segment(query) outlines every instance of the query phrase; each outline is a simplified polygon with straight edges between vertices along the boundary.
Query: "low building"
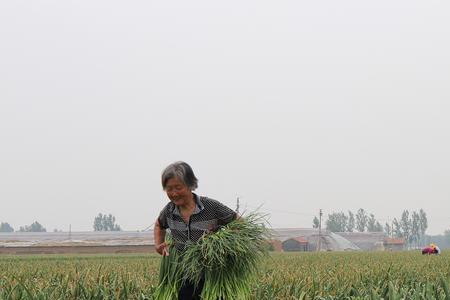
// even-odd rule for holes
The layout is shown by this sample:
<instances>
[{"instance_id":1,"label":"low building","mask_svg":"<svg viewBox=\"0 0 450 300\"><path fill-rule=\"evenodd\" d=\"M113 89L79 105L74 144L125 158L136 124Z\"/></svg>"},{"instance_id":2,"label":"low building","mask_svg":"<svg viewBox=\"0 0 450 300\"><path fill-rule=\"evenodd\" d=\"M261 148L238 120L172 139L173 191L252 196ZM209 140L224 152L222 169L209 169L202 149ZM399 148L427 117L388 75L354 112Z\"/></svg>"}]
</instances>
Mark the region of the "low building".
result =
<instances>
[{"instance_id":1,"label":"low building","mask_svg":"<svg viewBox=\"0 0 450 300\"><path fill-rule=\"evenodd\" d=\"M370 251L380 251L384 250L384 239L387 237L385 233L381 232L337 232L337 234L348 240L358 246L361 250Z\"/></svg>"},{"instance_id":2,"label":"low building","mask_svg":"<svg viewBox=\"0 0 450 300\"><path fill-rule=\"evenodd\" d=\"M75 253L143 253L154 252L153 234L151 232L125 231L109 231L105 232L22 232L0 233L0 254L52 254Z\"/></svg>"},{"instance_id":3,"label":"low building","mask_svg":"<svg viewBox=\"0 0 450 300\"><path fill-rule=\"evenodd\" d=\"M283 250L282 242L280 240L274 239L272 239L268 241L269 245L269 251L282 252Z\"/></svg>"},{"instance_id":4,"label":"low building","mask_svg":"<svg viewBox=\"0 0 450 300\"><path fill-rule=\"evenodd\" d=\"M405 240L402 238L394 238L386 237L383 242L384 250L391 251L399 251L404 250L405 244Z\"/></svg>"},{"instance_id":5,"label":"low building","mask_svg":"<svg viewBox=\"0 0 450 300\"><path fill-rule=\"evenodd\" d=\"M282 243L282 247L284 251L308 251L308 240L304 237L295 237L286 240Z\"/></svg>"},{"instance_id":6,"label":"low building","mask_svg":"<svg viewBox=\"0 0 450 300\"><path fill-rule=\"evenodd\" d=\"M316 229L286 228L288 229L273 229L273 236L283 242L283 248L285 251L316 251L320 248L321 251L349 251L347 250L356 251L361 249L356 245L339 235L329 231L323 230L320 233L318 229ZM288 242L286 247L289 247L290 250L285 250L285 242L291 239L295 239ZM294 240L300 238L300 240ZM318 244L320 239L320 245ZM307 244L305 245L305 240ZM291 250L296 249L298 250Z\"/></svg>"},{"instance_id":7,"label":"low building","mask_svg":"<svg viewBox=\"0 0 450 300\"><path fill-rule=\"evenodd\" d=\"M343 237L355 244L363 250L368 251L399 251L404 250L405 244L405 240L402 238L394 238L388 237L385 233L381 232L340 232L336 233Z\"/></svg>"}]
</instances>

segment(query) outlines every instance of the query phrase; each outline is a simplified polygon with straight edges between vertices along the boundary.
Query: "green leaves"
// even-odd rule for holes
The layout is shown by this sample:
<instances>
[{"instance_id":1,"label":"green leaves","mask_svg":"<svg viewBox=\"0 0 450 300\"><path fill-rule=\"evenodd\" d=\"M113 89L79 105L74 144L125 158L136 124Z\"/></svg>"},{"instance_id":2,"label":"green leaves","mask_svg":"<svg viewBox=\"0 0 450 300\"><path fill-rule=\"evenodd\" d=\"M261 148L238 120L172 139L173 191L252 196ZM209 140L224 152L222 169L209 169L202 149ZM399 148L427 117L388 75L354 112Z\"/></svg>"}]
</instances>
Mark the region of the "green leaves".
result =
<instances>
[{"instance_id":1,"label":"green leaves","mask_svg":"<svg viewBox=\"0 0 450 300\"><path fill-rule=\"evenodd\" d=\"M157 270L160 259L153 255L125 255L121 255L59 256L20 256L16 257L8 256L0 256L0 299L17 300L22 300L87 299L93 300L114 299L152 299L157 281Z\"/></svg>"},{"instance_id":2,"label":"green leaves","mask_svg":"<svg viewBox=\"0 0 450 300\"><path fill-rule=\"evenodd\" d=\"M234 299L271 300L384 300L398 299L407 300L450 300L450 251L445 251L439 256L422 256L417 250L403 252L334 252L312 253L272 253L270 257L263 257L257 265L255 273L251 273L247 283L235 279L246 275L239 272L243 269L237 260L233 261L231 273L206 271L205 276L210 285L204 288L204 299L213 299L214 295L235 295ZM178 291L177 281L170 278L182 278L184 274L176 274L186 269L179 260L167 260L156 254L94 255L0 256L0 299L25 300L83 299L100 300L107 299L174 300ZM164 293L158 290L160 263L168 276L160 279L172 283ZM250 246L244 245L238 252ZM230 277L234 271L237 276ZM170 253L176 255L173 248ZM225 266L229 266L226 259Z\"/></svg>"},{"instance_id":3,"label":"green leaves","mask_svg":"<svg viewBox=\"0 0 450 300\"><path fill-rule=\"evenodd\" d=\"M181 259L181 254L174 246L169 250L170 256L163 256L161 260L160 270L159 277L159 284L153 296L155 299L166 300L172 300L178 298L178 291L181 285L183 278L183 268L180 263Z\"/></svg>"},{"instance_id":4,"label":"green leaves","mask_svg":"<svg viewBox=\"0 0 450 300\"><path fill-rule=\"evenodd\" d=\"M183 258L182 263L185 269L185 278L197 283L203 275L205 278L205 282L202 294L202 299L206 300L227 299L249 299L251 295L251 285L256 277L258 270L259 263L267 254L267 250L266 241L269 235L265 223L264 216L255 213L251 213L220 228L217 232L205 236L196 244L188 245Z\"/></svg>"},{"instance_id":5,"label":"green leaves","mask_svg":"<svg viewBox=\"0 0 450 300\"><path fill-rule=\"evenodd\" d=\"M256 276L260 262L267 254L266 240L268 236L268 231L264 224L265 220L263 216L253 213L232 222L222 227L216 232L206 235L197 243L187 244L183 253L171 248L169 258L164 257L161 265L160 280L155 299L171 299L183 280L198 284L203 277L205 281L201 298L205 300L230 299L250 299L252 292L251 286Z\"/></svg>"}]
</instances>

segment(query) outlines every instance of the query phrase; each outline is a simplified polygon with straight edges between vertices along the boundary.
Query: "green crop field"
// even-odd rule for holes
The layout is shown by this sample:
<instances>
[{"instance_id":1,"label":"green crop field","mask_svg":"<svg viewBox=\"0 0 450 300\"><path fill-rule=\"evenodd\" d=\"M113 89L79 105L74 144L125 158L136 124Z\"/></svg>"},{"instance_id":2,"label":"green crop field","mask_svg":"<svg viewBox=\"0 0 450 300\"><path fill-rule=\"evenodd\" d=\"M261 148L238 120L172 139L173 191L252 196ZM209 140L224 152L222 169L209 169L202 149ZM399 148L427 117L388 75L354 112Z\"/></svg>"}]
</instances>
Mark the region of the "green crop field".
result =
<instances>
[{"instance_id":1,"label":"green crop field","mask_svg":"<svg viewBox=\"0 0 450 300\"><path fill-rule=\"evenodd\" d=\"M254 284L254 299L414 299L450 299L449 285L450 281L450 252L444 252L439 256L423 256L416 250L415 252L339 252L317 253L275 253L265 260L260 269L260 277ZM154 254L144 255L25 256L0 256L0 299L153 299L152 295L158 282L158 273L160 257Z\"/></svg>"}]
</instances>

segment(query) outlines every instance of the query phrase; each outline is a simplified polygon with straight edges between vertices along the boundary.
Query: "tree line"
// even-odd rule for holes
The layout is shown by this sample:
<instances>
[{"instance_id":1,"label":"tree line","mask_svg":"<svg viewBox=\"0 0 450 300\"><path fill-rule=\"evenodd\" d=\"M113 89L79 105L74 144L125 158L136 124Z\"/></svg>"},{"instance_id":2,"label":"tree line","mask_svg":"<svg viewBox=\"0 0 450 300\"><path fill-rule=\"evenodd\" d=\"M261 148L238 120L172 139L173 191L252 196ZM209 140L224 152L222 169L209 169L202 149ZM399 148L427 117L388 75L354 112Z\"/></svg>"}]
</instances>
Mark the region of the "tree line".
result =
<instances>
[{"instance_id":1,"label":"tree line","mask_svg":"<svg viewBox=\"0 0 450 300\"><path fill-rule=\"evenodd\" d=\"M94 226L93 224L94 231L121 231L121 227L117 224L114 222L116 222L116 218L111 214L108 215L100 213L94 218Z\"/></svg>"},{"instance_id":2,"label":"tree line","mask_svg":"<svg viewBox=\"0 0 450 300\"><path fill-rule=\"evenodd\" d=\"M111 214L104 214L100 213L94 218L93 227L94 231L122 231L121 227L116 223L116 218ZM47 232L46 228L38 222L36 221L29 225L21 226L16 232ZM14 232L14 228L7 222L0 222L0 232ZM57 232L61 230L55 229L54 232Z\"/></svg>"},{"instance_id":3,"label":"tree line","mask_svg":"<svg viewBox=\"0 0 450 300\"><path fill-rule=\"evenodd\" d=\"M22 226L16 231L21 232L46 232L46 228L45 228L38 222L36 221L29 225ZM14 229L9 223L5 222L1 222L0 225L0 232L14 232Z\"/></svg>"},{"instance_id":4,"label":"tree line","mask_svg":"<svg viewBox=\"0 0 450 300\"><path fill-rule=\"evenodd\" d=\"M335 232L384 232L386 235L399 238L404 238L409 245L418 245L422 242L428 227L428 223L427 216L424 210L420 208L419 212L404 210L400 218L394 218L391 223L386 222L384 226L376 219L374 214L365 212L367 211L361 208L355 213L349 210L347 214L343 212L334 212L330 214L325 222L325 227L328 231ZM316 215L313 220L313 228L319 228L319 220Z\"/></svg>"}]
</instances>

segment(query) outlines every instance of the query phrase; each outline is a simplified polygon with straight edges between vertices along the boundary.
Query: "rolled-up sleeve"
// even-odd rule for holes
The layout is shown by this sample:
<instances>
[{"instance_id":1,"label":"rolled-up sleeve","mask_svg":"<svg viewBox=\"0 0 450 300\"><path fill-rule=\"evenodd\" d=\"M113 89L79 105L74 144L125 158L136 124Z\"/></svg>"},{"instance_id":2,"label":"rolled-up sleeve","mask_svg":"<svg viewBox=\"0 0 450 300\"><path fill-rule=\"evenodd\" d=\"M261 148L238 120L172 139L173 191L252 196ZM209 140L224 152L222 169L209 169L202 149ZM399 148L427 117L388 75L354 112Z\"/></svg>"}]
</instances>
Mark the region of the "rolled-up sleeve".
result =
<instances>
[{"instance_id":1,"label":"rolled-up sleeve","mask_svg":"<svg viewBox=\"0 0 450 300\"><path fill-rule=\"evenodd\" d=\"M167 218L168 220L169 205L167 205L160 213L158 220L159 224L162 229L166 229L169 228Z\"/></svg>"},{"instance_id":2,"label":"rolled-up sleeve","mask_svg":"<svg viewBox=\"0 0 450 300\"><path fill-rule=\"evenodd\" d=\"M218 201L215 201L215 207L216 217L218 221L218 225L225 225L229 223L237 218L237 213L228 207Z\"/></svg>"}]
</instances>

